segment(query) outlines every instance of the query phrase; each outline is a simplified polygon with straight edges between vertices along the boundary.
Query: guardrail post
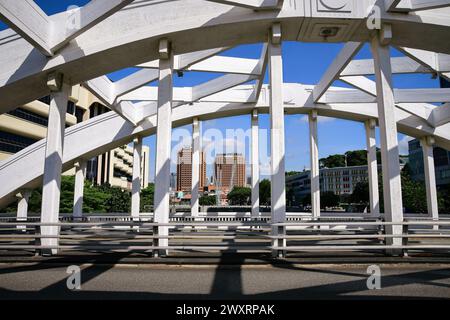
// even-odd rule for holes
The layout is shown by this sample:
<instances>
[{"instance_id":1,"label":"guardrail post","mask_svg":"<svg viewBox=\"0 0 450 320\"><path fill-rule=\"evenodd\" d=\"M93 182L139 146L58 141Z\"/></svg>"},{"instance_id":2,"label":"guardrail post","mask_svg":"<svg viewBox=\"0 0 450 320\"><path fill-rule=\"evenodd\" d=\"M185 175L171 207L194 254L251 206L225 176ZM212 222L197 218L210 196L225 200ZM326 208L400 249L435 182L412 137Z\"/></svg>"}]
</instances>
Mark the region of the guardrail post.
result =
<instances>
[{"instance_id":1,"label":"guardrail post","mask_svg":"<svg viewBox=\"0 0 450 320\"><path fill-rule=\"evenodd\" d=\"M409 226L408 224L404 224L402 227L402 235L403 233L402 244L403 246L407 246L408 245L409 237ZM408 252L406 248L405 247L402 251L403 256L406 257L408 256Z\"/></svg>"},{"instance_id":2,"label":"guardrail post","mask_svg":"<svg viewBox=\"0 0 450 320\"><path fill-rule=\"evenodd\" d=\"M34 227L35 241L35 246L38 247L42 246L41 245L41 237L40 239L41 234L40 230L40 226L36 226ZM42 253L41 249L36 248L38 249L35 250L35 256L40 256Z\"/></svg>"},{"instance_id":3,"label":"guardrail post","mask_svg":"<svg viewBox=\"0 0 450 320\"><path fill-rule=\"evenodd\" d=\"M159 226L153 226L153 246L155 247L159 247L160 243L159 238ZM159 249L153 249L153 257L158 258L159 256Z\"/></svg>"}]
</instances>

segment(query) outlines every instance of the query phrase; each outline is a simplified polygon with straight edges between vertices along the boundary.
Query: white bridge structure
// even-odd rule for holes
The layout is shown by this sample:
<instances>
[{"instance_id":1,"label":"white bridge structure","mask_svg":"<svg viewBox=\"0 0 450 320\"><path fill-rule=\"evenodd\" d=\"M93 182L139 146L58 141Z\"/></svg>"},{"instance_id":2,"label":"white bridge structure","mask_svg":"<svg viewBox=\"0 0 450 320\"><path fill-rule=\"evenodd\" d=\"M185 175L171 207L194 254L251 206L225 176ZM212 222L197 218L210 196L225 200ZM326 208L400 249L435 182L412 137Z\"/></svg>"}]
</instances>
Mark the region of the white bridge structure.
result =
<instances>
[{"instance_id":1,"label":"white bridge structure","mask_svg":"<svg viewBox=\"0 0 450 320\"><path fill-rule=\"evenodd\" d=\"M75 166L77 170L75 192L75 217L81 217L85 165L86 160L117 147L135 141L131 220L120 224L152 232L153 245L141 247L125 246L130 250L144 248L165 253L170 249L171 229L183 223L169 221L169 189L172 128L188 124L193 124L193 168L199 163L198 123L203 120L247 114L252 116L252 208L250 216L243 222L227 222L221 226L268 230L264 236L271 242L264 248L280 253L290 250L307 250L308 246L287 246L287 241L301 239L301 235L288 235L285 195L285 143L284 114L305 114L309 116L310 136L312 214L307 221L297 222L297 226L311 227L317 238L326 227L352 224L382 227L382 232L365 238L384 238L385 242L372 248L397 252L406 248L405 238L412 237L404 227L414 224L432 228L414 237L444 239L450 236L444 233L450 222L439 216L432 146L450 149L450 89L397 89L393 87L392 74L423 73L450 79L450 1L446 0L137 0L91 0L85 7L48 16L31 0L0 0L0 17L10 28L0 33L0 113L5 113L31 101L50 94L51 98L47 137L0 163L0 208L9 205L19 196L17 222L2 222L3 228L12 223L24 228L39 226L39 244L21 247L27 249L42 249L55 254L61 249L62 233L70 226L78 229L92 227L95 222L60 222L59 202L61 173ZM381 221L321 222L317 122L318 115L366 123L371 213L382 217ZM344 47L317 84L283 83L282 41L325 42L344 42ZM405 218L403 211L397 132L422 140L429 216L412 221ZM271 128L271 215L262 222L259 207L258 115L269 112ZM143 220L139 212L140 149L143 137L155 134L157 139L154 208L152 219ZM65 129L64 117L71 86L82 84L113 111ZM219 73L224 75L194 87L173 87L173 74L190 71ZM222 56L218 54L235 46L252 43L264 43L260 59ZM191 222L185 222L183 227L201 224L210 228L219 222L199 220L198 190L199 170L193 170ZM42 213L39 221L27 221L28 190L42 185ZM375 135L375 127L379 126L382 160L384 211L380 214ZM104 75L128 67L138 67L138 71L114 83ZM365 43L370 43L373 59L360 60L353 59ZM412 248L450 250L450 243L419 244ZM352 89L332 86L337 79L350 84ZM391 46L404 53L403 57L390 57ZM335 235L333 239L357 239L358 235ZM0 249L17 249L18 245L0 245ZM270 84L263 83L267 71ZM356 245L355 250L371 249ZM158 80L158 87L147 85Z\"/></svg>"}]
</instances>

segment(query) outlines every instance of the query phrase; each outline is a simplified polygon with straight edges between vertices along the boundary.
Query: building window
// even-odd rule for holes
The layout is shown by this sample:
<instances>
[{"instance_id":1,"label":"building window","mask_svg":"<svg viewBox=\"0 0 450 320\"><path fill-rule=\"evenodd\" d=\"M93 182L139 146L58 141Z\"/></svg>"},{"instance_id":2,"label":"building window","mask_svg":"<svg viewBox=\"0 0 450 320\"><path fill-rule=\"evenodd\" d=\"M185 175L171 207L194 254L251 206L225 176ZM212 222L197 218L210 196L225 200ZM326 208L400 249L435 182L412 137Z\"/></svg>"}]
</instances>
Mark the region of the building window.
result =
<instances>
[{"instance_id":1,"label":"building window","mask_svg":"<svg viewBox=\"0 0 450 320\"><path fill-rule=\"evenodd\" d=\"M25 120L44 126L48 126L48 121L47 117L42 116L30 111L20 108L16 109L8 112L8 114L24 120Z\"/></svg>"},{"instance_id":2,"label":"building window","mask_svg":"<svg viewBox=\"0 0 450 320\"><path fill-rule=\"evenodd\" d=\"M6 132L0 131L0 151L2 151L10 153L16 153L31 145L36 142L37 142L37 140L25 137L19 136Z\"/></svg>"}]
</instances>

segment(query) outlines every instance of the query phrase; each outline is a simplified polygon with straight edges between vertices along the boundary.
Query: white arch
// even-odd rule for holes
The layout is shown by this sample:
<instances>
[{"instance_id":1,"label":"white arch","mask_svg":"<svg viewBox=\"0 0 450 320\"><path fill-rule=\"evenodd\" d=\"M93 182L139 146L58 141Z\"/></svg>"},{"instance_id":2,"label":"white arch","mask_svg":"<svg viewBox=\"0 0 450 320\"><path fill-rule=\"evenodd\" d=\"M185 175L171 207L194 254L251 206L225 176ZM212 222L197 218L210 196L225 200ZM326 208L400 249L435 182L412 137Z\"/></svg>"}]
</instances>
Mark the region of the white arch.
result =
<instances>
[{"instance_id":1,"label":"white arch","mask_svg":"<svg viewBox=\"0 0 450 320\"><path fill-rule=\"evenodd\" d=\"M315 0L294 0L284 1L280 9L257 11L237 6L230 6L202 0L186 0L182 1L135 1L114 14L85 30L75 33L76 37L51 57L47 57L12 30L0 32L0 114L49 93L46 84L48 73L56 70L65 74L72 84L80 83L122 68L140 64L156 59L159 38L168 37L174 45L174 51L178 54L219 47L266 41L267 29L273 22L281 22L283 30L283 40L323 42L323 38L318 35L320 26L331 24L340 28L338 35L329 41L341 42L356 41L369 41L372 31L364 26L372 5L383 2L372 0L347 0L346 10L318 8ZM381 12L381 21L391 24L394 34L391 45L404 46L450 54L450 42L441 40L448 38L450 22L449 7L432 10L420 11L408 14L399 14L388 12ZM66 18L64 12L50 17L55 21Z\"/></svg>"},{"instance_id":2,"label":"white arch","mask_svg":"<svg viewBox=\"0 0 450 320\"><path fill-rule=\"evenodd\" d=\"M145 136L154 134L156 129L156 110L152 109L143 122L136 126L114 113L110 112L81 123L67 129L65 135L65 147L63 157L64 169L70 169L78 159L88 159L119 146L131 142L136 135ZM0 208L13 201L15 192L23 188L32 188L38 186L44 170L44 153L47 139L43 139L0 163L0 180L9 182L0 184ZM284 84L285 98L285 106L287 114L304 114L313 109L317 110L319 115L363 122L369 119L378 119L377 105L373 103L308 104L308 93L301 94L305 86L298 84ZM205 120L237 115L250 114L256 108L261 113L267 113L269 106L266 94L262 94L258 104L213 102L213 96L207 101L176 107L173 112L173 128L191 123L193 118L197 117L201 120ZM436 144L450 150L450 122L435 129L424 119L397 107L396 114L399 132L418 138L433 135L436 140ZM233 98L233 90L238 92L247 91L251 96L252 86L241 86L227 91L227 95ZM331 88L339 91L343 89ZM268 89L264 86L263 91Z\"/></svg>"}]
</instances>

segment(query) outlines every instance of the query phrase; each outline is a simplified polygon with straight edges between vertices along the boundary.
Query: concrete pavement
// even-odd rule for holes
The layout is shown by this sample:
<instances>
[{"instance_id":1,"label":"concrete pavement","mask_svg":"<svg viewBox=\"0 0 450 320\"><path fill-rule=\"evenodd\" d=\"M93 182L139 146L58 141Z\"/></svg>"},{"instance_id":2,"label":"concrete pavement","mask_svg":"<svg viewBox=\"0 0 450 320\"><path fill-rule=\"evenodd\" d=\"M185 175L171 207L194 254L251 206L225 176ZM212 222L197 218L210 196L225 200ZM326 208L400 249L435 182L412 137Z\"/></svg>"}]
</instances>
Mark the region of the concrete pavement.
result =
<instances>
[{"instance_id":1,"label":"concrete pavement","mask_svg":"<svg viewBox=\"0 0 450 320\"><path fill-rule=\"evenodd\" d=\"M381 265L381 290L368 290L366 282L369 276L367 269L368 265L281 265L277 266L261 265L228 266L224 265L212 266L128 265L81 265L81 290L72 291L67 288L67 265L39 264L0 264L0 299L172 299L194 300L202 299L364 299L423 298L432 299L450 299L450 265L397 265L393 264Z\"/></svg>"}]
</instances>

